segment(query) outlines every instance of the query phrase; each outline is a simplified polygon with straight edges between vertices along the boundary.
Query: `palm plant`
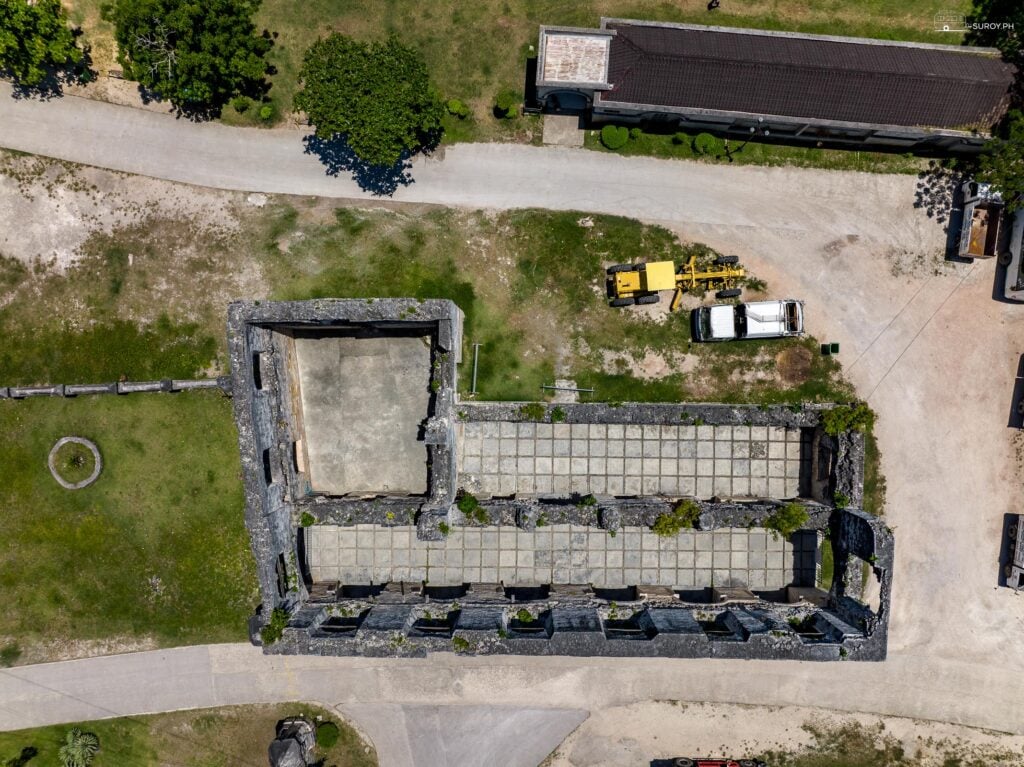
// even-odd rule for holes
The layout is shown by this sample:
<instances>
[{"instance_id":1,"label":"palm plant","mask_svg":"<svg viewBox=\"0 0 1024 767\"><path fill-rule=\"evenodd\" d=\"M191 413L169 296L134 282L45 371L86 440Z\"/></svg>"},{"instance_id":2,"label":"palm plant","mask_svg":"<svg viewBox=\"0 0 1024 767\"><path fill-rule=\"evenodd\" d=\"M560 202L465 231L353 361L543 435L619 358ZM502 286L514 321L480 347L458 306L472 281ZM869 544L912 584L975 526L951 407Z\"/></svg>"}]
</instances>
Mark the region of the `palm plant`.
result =
<instances>
[{"instance_id":1,"label":"palm plant","mask_svg":"<svg viewBox=\"0 0 1024 767\"><path fill-rule=\"evenodd\" d=\"M64 744L59 749L59 757L64 767L88 767L99 750L99 739L94 733L83 732L78 728L73 728L66 733Z\"/></svg>"}]
</instances>

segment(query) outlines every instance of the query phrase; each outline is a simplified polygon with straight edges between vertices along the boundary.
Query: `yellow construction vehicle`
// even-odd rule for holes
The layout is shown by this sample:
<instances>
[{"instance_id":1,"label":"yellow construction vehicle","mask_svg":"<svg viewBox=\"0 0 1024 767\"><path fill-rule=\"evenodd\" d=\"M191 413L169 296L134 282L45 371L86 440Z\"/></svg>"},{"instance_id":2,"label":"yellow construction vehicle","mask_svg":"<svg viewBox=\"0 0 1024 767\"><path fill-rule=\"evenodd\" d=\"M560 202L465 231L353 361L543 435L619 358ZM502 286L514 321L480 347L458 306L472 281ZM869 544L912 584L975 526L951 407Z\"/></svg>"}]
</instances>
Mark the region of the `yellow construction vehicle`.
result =
<instances>
[{"instance_id":1,"label":"yellow construction vehicle","mask_svg":"<svg viewBox=\"0 0 1024 767\"><path fill-rule=\"evenodd\" d=\"M653 304L659 301L658 291L675 290L669 310L674 311L678 308L684 292L715 290L718 298L738 297L741 293L739 282L745 275L745 269L738 265L738 256L719 256L709 265L698 268L695 254L678 271L672 261L662 261L643 264L621 264L608 267L608 293L611 307L621 307L636 304Z\"/></svg>"}]
</instances>

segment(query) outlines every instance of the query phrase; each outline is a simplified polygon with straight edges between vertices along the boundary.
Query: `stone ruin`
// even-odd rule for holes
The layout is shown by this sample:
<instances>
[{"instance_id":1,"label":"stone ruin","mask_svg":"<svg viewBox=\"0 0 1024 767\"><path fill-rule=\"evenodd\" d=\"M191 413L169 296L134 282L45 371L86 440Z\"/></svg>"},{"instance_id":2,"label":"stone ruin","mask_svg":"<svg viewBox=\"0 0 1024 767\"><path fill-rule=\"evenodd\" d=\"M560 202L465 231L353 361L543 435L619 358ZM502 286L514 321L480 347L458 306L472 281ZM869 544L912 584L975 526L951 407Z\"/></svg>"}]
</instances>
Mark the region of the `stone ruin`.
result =
<instances>
[{"instance_id":1,"label":"stone ruin","mask_svg":"<svg viewBox=\"0 0 1024 767\"><path fill-rule=\"evenodd\" d=\"M456 386L462 346L462 313L450 300L326 299L300 302L237 302L229 308L228 331L233 393L246 497L246 521L258 569L262 604L250 622L251 639L268 653L422 657L432 650L482 654L699 657L817 660L880 660L885 659L894 538L883 522L863 511L864 438L860 432L826 435L821 420L830 405L768 406L705 404L561 404L460 401ZM691 499L700 521L674 538L657 538L649 527L683 499ZM803 506L809 521L784 541L763 527L774 512L793 502ZM832 583L818 585L825 541L835 561Z\"/></svg>"}]
</instances>

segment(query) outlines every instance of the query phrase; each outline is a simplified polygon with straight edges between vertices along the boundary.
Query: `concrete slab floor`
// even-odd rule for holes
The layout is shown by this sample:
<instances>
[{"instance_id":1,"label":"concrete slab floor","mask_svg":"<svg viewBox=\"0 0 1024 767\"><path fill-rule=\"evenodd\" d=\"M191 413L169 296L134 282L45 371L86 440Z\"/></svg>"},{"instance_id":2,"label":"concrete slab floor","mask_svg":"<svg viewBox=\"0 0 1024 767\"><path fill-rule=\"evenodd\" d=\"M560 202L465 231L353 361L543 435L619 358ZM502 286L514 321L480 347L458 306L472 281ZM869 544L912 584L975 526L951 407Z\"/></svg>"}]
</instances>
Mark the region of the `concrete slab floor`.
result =
<instances>
[{"instance_id":1,"label":"concrete slab floor","mask_svg":"<svg viewBox=\"0 0 1024 767\"><path fill-rule=\"evenodd\" d=\"M516 585L587 583L603 588L630 585L660 585L683 589L697 589L713 585L743 585L755 590L775 590L792 583L814 585L817 542L816 535L797 534L792 542L776 538L762 529L731 528L713 531L686 531L673 538L660 538L647 528L625 527L613 537L601 528L553 524L530 532L513 527L456 527L443 542L418 541L414 527L340 526L318 525L305 529L307 555L313 580L356 584L427 581L434 585L454 585L471 582Z\"/></svg>"},{"instance_id":2,"label":"concrete slab floor","mask_svg":"<svg viewBox=\"0 0 1024 767\"><path fill-rule=\"evenodd\" d=\"M584 132L580 127L580 118L576 115L555 115L549 114L544 116L544 121L542 137L543 144L573 147L582 147L584 143Z\"/></svg>"},{"instance_id":3,"label":"concrete slab floor","mask_svg":"<svg viewBox=\"0 0 1024 767\"><path fill-rule=\"evenodd\" d=\"M428 488L427 449L418 434L420 424L429 414L431 360L428 337L357 337L338 335L296 336L295 345L309 480L314 490L338 496L353 493L425 494Z\"/></svg>"},{"instance_id":4,"label":"concrete slab floor","mask_svg":"<svg viewBox=\"0 0 1024 767\"><path fill-rule=\"evenodd\" d=\"M620 496L656 495L737 498L791 498L799 495L802 475L810 474L809 453L802 446L802 431L763 427L727 426L588 424L546 424L499 422L470 422L459 425L458 442L459 485L480 496L535 495L565 496L573 493Z\"/></svg>"}]
</instances>

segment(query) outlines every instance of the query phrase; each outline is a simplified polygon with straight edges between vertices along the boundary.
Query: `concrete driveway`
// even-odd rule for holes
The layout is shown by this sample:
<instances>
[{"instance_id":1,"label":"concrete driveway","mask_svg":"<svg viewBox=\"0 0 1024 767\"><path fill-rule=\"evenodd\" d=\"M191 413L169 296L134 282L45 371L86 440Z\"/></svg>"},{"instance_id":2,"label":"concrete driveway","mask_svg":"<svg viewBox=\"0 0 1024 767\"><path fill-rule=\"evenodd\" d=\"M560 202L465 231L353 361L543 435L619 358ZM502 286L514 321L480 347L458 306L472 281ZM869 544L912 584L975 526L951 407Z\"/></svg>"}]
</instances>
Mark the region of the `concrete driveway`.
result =
<instances>
[{"instance_id":1,"label":"concrete driveway","mask_svg":"<svg viewBox=\"0 0 1024 767\"><path fill-rule=\"evenodd\" d=\"M332 704L504 705L594 710L654 698L822 707L916 717L1022 733L1020 682L1024 666L1024 599L996 586L1003 514L1020 511L1022 443L1007 426L1018 356L1024 349L1024 314L1019 306L993 301L993 262L945 267L939 257L945 238L941 226L914 207L914 177L724 166L615 157L580 150L497 145L460 145L414 168L415 183L398 191L396 200L497 208L529 206L614 213L665 223L686 236L741 255L753 272L767 280L772 294L805 298L810 332L842 345L841 358L858 390L879 412L878 436L889 486L887 519L898 537L889 660L883 664L704 661L431 657L428 661L265 657L246 646L200 647L12 669L0 673L0 728L226 703L306 699ZM192 125L161 115L70 98L44 104L7 99L0 86L0 145L136 173L227 188L333 196L364 196L349 180L327 178L314 158L302 154L299 133Z\"/></svg>"}]
</instances>

